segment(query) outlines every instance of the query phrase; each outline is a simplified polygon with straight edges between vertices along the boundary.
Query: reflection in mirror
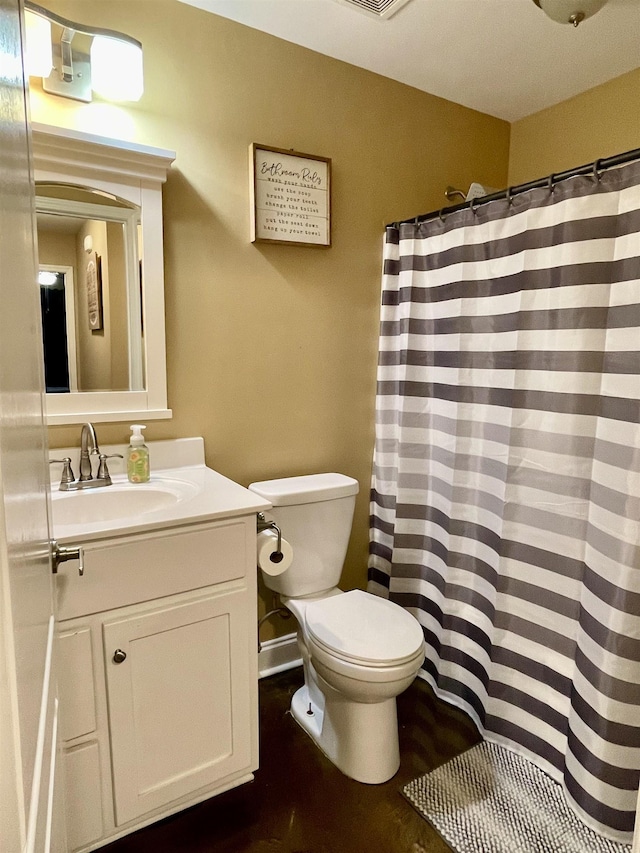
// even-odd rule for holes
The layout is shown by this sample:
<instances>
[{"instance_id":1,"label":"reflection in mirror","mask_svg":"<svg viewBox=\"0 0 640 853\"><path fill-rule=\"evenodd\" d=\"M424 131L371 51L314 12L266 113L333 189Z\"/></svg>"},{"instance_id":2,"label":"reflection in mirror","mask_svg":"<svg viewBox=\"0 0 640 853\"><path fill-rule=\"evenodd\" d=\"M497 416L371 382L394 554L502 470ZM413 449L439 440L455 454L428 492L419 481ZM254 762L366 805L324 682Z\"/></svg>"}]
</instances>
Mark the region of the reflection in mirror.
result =
<instances>
[{"instance_id":1,"label":"reflection in mirror","mask_svg":"<svg viewBox=\"0 0 640 853\"><path fill-rule=\"evenodd\" d=\"M74 186L48 184L38 185L36 203L46 390L50 393L67 393L75 391L144 391L143 340L139 245L140 217L138 208L106 193L98 193Z\"/></svg>"},{"instance_id":2,"label":"reflection in mirror","mask_svg":"<svg viewBox=\"0 0 640 853\"><path fill-rule=\"evenodd\" d=\"M77 391L77 369L75 323L75 300L73 272L72 267L41 264L38 279L40 290L44 359L45 387L48 393L59 393Z\"/></svg>"}]
</instances>

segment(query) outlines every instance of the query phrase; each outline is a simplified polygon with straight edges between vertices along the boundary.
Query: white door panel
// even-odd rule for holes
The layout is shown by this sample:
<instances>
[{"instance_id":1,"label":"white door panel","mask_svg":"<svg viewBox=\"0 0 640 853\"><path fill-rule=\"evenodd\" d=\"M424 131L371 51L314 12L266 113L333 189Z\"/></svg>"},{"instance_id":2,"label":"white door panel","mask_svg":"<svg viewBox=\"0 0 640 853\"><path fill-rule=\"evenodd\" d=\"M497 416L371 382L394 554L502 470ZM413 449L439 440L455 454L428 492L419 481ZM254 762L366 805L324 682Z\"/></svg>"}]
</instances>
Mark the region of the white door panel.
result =
<instances>
[{"instance_id":1,"label":"white door panel","mask_svg":"<svg viewBox=\"0 0 640 853\"><path fill-rule=\"evenodd\" d=\"M36 253L34 223L34 191L28 141L26 100L21 59L21 12L18 0L0 0L0 306L0 522L0 747L0 848L8 853L57 851L65 849L58 824L53 818L51 805L56 799L53 776L56 741L56 710L53 648L52 581L50 567L47 501L48 473L45 458L46 435L43 420L43 379L39 295L36 283Z\"/></svg>"}]
</instances>

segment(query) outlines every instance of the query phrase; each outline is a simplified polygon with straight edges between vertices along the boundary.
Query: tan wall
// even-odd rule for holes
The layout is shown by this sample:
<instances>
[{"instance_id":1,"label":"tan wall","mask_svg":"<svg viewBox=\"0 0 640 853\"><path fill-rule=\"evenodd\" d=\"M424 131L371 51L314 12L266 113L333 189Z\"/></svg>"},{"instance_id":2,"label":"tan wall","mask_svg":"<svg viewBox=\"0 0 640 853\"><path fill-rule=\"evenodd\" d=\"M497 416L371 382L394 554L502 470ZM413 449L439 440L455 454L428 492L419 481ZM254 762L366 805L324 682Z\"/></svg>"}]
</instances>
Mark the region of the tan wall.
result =
<instances>
[{"instance_id":1,"label":"tan wall","mask_svg":"<svg viewBox=\"0 0 640 853\"><path fill-rule=\"evenodd\" d=\"M76 238L77 265L78 273L75 279L76 293L78 363L78 388L84 391L96 391L111 388L111 340L109 332L111 327L109 291L109 275L106 222L98 220L86 220ZM89 257L84 248L84 241L86 236L91 236L94 252L102 258L101 277L103 316L103 327L98 330L92 330L89 325L89 307L87 297L87 266Z\"/></svg>"},{"instance_id":2,"label":"tan wall","mask_svg":"<svg viewBox=\"0 0 640 853\"><path fill-rule=\"evenodd\" d=\"M444 188L449 184L466 188L474 180L493 186L506 185L510 126L506 123L171 0L135 4L127 0L61 0L47 5L68 18L127 32L144 43L145 93L140 103L124 110L103 104L81 105L33 91L32 119L116 136L127 134L141 142L177 151L177 158L164 191L165 253L169 399L173 420L148 424L148 439L203 435L209 465L245 485L253 480L321 471L339 471L358 478L361 489L342 586L348 588L366 584L368 501L374 426L374 402L383 224L444 206ZM333 247L323 249L250 244L249 239L249 191L248 146L252 142L333 158ZM129 433L123 425L104 425L97 430L102 441L123 441ZM51 429L51 444L78 443L77 428ZM291 631L290 621L276 630Z\"/></svg>"},{"instance_id":3,"label":"tan wall","mask_svg":"<svg viewBox=\"0 0 640 853\"><path fill-rule=\"evenodd\" d=\"M640 147L640 68L577 96L512 124L509 174L509 185L516 185Z\"/></svg>"},{"instance_id":4,"label":"tan wall","mask_svg":"<svg viewBox=\"0 0 640 853\"><path fill-rule=\"evenodd\" d=\"M126 269L124 230L121 223L108 222L106 226L108 251L109 305L109 314L110 326L108 332L110 340L111 360L110 389L115 390L129 390L128 322Z\"/></svg>"},{"instance_id":5,"label":"tan wall","mask_svg":"<svg viewBox=\"0 0 640 853\"><path fill-rule=\"evenodd\" d=\"M72 234L67 234L46 230L40 230L38 233L38 240L39 262L42 264L66 266L72 267L74 271L74 280L76 275L76 255L75 236Z\"/></svg>"}]
</instances>

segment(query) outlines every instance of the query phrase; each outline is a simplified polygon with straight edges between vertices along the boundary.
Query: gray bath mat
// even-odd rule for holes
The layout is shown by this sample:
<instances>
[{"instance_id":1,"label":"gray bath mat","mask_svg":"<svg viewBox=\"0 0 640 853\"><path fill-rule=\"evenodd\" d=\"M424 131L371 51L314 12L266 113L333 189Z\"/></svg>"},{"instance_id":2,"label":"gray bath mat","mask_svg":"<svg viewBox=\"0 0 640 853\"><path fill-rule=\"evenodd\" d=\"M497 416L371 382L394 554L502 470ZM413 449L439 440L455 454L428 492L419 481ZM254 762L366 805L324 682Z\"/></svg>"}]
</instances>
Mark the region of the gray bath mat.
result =
<instances>
[{"instance_id":1,"label":"gray bath mat","mask_svg":"<svg viewBox=\"0 0 640 853\"><path fill-rule=\"evenodd\" d=\"M567 805L560 786L545 773L522 756L494 743L482 742L433 771L404 786L403 794L422 816L426 818L457 853L631 853L631 846L605 839L584 825Z\"/></svg>"}]
</instances>

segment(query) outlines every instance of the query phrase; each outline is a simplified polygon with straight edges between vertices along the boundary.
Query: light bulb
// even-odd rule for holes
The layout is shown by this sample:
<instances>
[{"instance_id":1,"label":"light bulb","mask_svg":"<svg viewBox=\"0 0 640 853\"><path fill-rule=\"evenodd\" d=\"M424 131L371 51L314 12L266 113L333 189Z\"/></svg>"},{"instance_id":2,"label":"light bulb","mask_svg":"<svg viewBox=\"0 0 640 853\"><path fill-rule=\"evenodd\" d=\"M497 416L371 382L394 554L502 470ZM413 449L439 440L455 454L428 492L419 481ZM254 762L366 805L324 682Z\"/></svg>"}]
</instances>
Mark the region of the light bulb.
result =
<instances>
[{"instance_id":1,"label":"light bulb","mask_svg":"<svg viewBox=\"0 0 640 853\"><path fill-rule=\"evenodd\" d=\"M534 0L535 3L553 20L559 23L568 23L577 26L582 21L596 14L605 4L608 0Z\"/></svg>"},{"instance_id":2,"label":"light bulb","mask_svg":"<svg viewBox=\"0 0 640 853\"><path fill-rule=\"evenodd\" d=\"M92 89L105 99L116 101L138 101L143 93L143 71L141 46L115 38L100 36L94 36L90 52Z\"/></svg>"},{"instance_id":3,"label":"light bulb","mask_svg":"<svg viewBox=\"0 0 640 853\"><path fill-rule=\"evenodd\" d=\"M40 270L38 276L38 282L40 286L53 286L57 284L58 280L58 275L54 272L44 270Z\"/></svg>"},{"instance_id":4,"label":"light bulb","mask_svg":"<svg viewBox=\"0 0 640 853\"><path fill-rule=\"evenodd\" d=\"M53 67L51 32L51 25L49 21L42 17L26 10L25 14L26 32L26 45L25 68L27 75L46 78L50 75Z\"/></svg>"}]
</instances>

